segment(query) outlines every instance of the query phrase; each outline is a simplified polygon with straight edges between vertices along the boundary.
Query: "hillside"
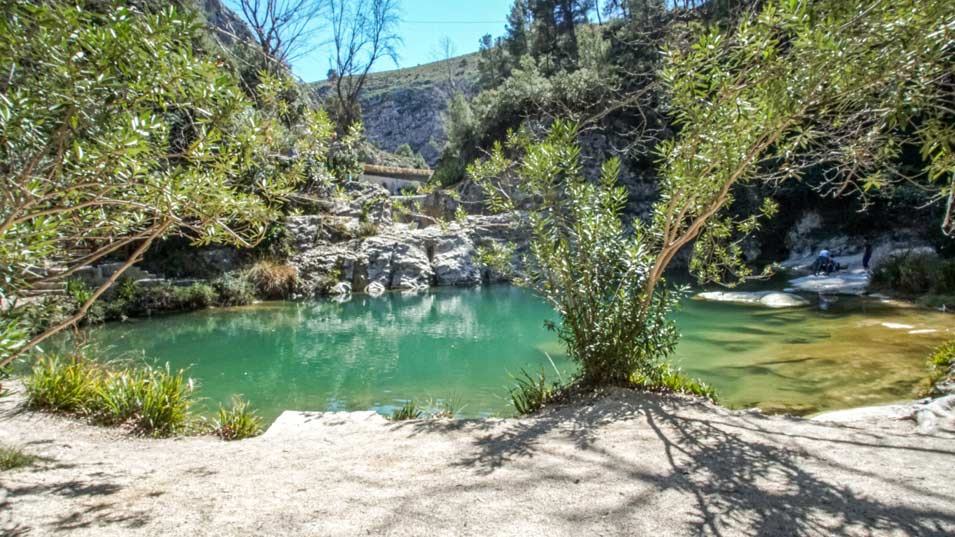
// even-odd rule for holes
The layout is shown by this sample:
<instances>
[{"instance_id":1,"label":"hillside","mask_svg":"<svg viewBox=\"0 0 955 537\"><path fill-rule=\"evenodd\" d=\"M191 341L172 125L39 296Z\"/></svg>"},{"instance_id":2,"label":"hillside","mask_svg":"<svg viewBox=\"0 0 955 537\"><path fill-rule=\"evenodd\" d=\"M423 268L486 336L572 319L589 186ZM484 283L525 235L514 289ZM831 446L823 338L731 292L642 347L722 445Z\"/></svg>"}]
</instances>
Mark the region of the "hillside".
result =
<instances>
[{"instance_id":1,"label":"hillside","mask_svg":"<svg viewBox=\"0 0 955 537\"><path fill-rule=\"evenodd\" d=\"M369 140L382 149L393 152L398 146L407 143L432 165L436 162L443 134L441 114L446 108L448 100L458 90L470 96L477 92L477 69L478 53L473 53L444 61L440 61L409 68L380 72L369 75L361 99L365 127ZM331 88L326 80L310 84L319 98L325 98Z\"/></svg>"}]
</instances>

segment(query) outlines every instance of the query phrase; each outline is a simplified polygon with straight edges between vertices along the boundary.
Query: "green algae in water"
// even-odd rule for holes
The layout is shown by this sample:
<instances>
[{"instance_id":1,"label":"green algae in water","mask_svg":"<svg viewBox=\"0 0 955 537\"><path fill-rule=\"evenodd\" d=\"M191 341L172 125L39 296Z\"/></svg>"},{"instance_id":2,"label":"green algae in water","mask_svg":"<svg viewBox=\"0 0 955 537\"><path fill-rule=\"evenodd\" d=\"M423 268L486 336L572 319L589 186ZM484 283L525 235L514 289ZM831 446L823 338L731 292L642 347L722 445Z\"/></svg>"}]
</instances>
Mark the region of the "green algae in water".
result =
<instances>
[{"instance_id":1,"label":"green algae in water","mask_svg":"<svg viewBox=\"0 0 955 537\"><path fill-rule=\"evenodd\" d=\"M173 368L184 367L199 384L200 412L212 412L235 394L245 395L269 422L284 410L376 410L386 415L411 398L420 404L451 399L464 417L512 414L507 396L511 373L544 370L549 378L556 378L555 366L566 379L574 370L555 335L544 328L544 319L557 320L548 305L525 290L503 285L476 289L438 289L415 295L390 293L378 299L357 295L350 301L271 302L240 308L211 310L107 325L90 331L90 341L99 356L170 363ZM824 312L815 307L781 310L687 300L675 317L683 335L674 360L689 373L714 385L725 405L738 408L756 406L773 411L803 413L889 402L912 397L915 385L926 375L925 357L936 344L953 334L954 317L925 310L893 307L869 301L844 299Z\"/></svg>"}]
</instances>

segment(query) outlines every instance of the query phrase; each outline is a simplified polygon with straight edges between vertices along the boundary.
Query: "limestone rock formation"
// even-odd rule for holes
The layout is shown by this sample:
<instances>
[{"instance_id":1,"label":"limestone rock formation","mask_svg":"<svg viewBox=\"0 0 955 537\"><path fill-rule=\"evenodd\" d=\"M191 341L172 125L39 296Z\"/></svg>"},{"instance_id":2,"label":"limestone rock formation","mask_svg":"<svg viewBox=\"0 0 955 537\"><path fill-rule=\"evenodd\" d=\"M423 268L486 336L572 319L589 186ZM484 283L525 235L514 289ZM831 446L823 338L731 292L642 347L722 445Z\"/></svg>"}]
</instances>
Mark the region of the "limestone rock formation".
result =
<instances>
[{"instance_id":1,"label":"limestone rock formation","mask_svg":"<svg viewBox=\"0 0 955 537\"><path fill-rule=\"evenodd\" d=\"M459 221L446 221L447 213L456 211L457 205L447 196L424 195L420 213L399 212L402 222L391 221L392 212L387 205L406 201L385 196L380 186L350 184L345 188L350 196L330 202L319 214L289 216L286 222L289 243L296 252L291 261L300 274L299 294L310 296L322 294L347 295L352 290L378 294L388 289L418 290L432 286L471 286L507 280L509 276L483 266L478 260L480 249L504 243L517 245L511 260L511 273L519 273L527 247L525 215L519 213L508 215L473 215ZM375 234L363 237L362 232L366 222L373 222Z\"/></svg>"}]
</instances>

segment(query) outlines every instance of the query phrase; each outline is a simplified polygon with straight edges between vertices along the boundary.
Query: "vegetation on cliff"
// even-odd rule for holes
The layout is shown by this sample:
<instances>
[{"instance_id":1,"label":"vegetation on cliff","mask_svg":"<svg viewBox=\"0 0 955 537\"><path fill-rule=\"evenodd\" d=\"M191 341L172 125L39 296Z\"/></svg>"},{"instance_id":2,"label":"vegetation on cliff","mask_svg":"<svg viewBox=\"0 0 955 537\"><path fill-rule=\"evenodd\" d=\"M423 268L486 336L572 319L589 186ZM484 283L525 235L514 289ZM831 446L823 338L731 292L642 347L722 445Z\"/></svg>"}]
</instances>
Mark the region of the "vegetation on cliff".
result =
<instances>
[{"instance_id":1,"label":"vegetation on cliff","mask_svg":"<svg viewBox=\"0 0 955 537\"><path fill-rule=\"evenodd\" d=\"M562 320L553 327L581 369L581 380L588 385L627 384L634 375L652 379L676 345L677 333L668 316L678 292L668 288L663 275L680 249L693 245L690 267L701 281L736 282L751 275L738 244L778 208L767 198L758 214L742 215L733 207L735 186L799 179L816 166L824 165L833 172L833 188L867 190L897 179L893 173L905 145L920 147L927 160L923 184L947 196L947 183L935 184L934 179L950 180L948 110L944 104L952 92L945 80L950 73L955 11L948 3L857 2L769 3L757 14L744 16L735 28L700 30L692 46L668 49L662 74L678 135L657 145L660 196L649 219L623 222L627 192L616 184L621 163L613 158L603 165L599 182L588 181L582 176L576 128L557 120L540 142L526 128L510 134L504 143L495 143L489 157L471 166L469 173L485 189L491 209L504 210L530 206L531 260L523 282L552 303Z\"/></svg>"}]
</instances>

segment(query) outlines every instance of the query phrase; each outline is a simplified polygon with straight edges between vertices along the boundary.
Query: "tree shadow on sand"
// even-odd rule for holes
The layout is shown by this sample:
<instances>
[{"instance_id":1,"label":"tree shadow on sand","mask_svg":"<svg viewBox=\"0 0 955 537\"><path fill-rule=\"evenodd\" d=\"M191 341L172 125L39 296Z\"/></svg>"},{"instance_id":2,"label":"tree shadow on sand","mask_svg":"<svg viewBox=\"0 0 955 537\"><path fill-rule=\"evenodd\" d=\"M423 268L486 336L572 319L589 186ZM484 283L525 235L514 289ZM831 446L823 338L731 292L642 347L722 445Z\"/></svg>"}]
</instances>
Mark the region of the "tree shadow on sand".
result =
<instances>
[{"instance_id":1,"label":"tree shadow on sand","mask_svg":"<svg viewBox=\"0 0 955 537\"><path fill-rule=\"evenodd\" d=\"M627 480L639 480L659 492L676 490L692 500L692 525L686 532L699 535L749 534L756 535L812 535L894 533L925 536L950 535L955 525L955 496L883 477L859 464L843 464L826 453L851 447L859 452L898 454L902 451L947 456L955 463L955 446L927 447L916 438L879 431L875 432L818 424L779 431L778 427L764 427L766 418L759 415L682 412L697 404L684 399L632 394L599 404L554 410L533 418L495 424L475 422L419 422L413 425L414 433L449 432L457 429L488 430L474 441L473 453L454 463L486 477L504 466L529 465L535 454L549 451L543 442L558 439L570 440L579 453L565 456L568 465L585 452L587 464L597 464L600 472L615 473ZM602 426L628 419L632 427L652 431L665 453L666 466L655 472L635 469L633 463L604 448L599 437ZM610 513L602 509L603 520L625 522L638 506L649 501L645 494L626 496ZM898 491L914 500L890 503L856 492L848 481Z\"/></svg>"}]
</instances>

